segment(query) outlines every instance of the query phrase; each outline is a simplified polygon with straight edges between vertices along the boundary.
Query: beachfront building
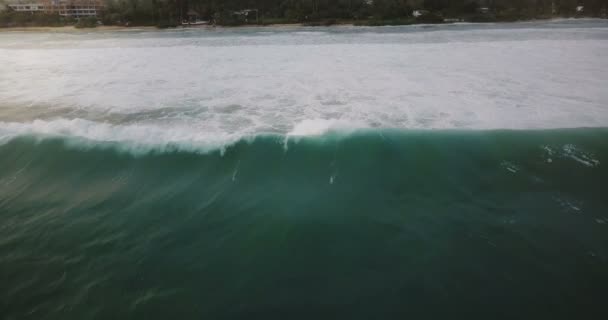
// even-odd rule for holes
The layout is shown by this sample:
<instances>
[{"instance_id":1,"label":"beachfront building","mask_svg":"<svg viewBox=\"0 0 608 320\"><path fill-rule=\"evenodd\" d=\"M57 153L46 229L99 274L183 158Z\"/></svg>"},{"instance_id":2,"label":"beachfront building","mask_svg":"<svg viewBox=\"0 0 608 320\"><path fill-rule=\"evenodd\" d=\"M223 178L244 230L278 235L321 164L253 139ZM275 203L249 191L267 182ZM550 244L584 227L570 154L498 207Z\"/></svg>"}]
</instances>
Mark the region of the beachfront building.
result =
<instances>
[{"instance_id":1,"label":"beachfront building","mask_svg":"<svg viewBox=\"0 0 608 320\"><path fill-rule=\"evenodd\" d=\"M22 3L10 3L6 6L12 10L18 12L28 12L32 13L37 12L44 12L44 5L41 3L33 3L26 2Z\"/></svg>"},{"instance_id":2,"label":"beachfront building","mask_svg":"<svg viewBox=\"0 0 608 320\"><path fill-rule=\"evenodd\" d=\"M53 13L57 13L62 16L77 18L86 17L97 17L105 5L103 0L42 0L45 5L45 9L49 12Z\"/></svg>"},{"instance_id":3,"label":"beachfront building","mask_svg":"<svg viewBox=\"0 0 608 320\"><path fill-rule=\"evenodd\" d=\"M8 4L8 7L13 10L19 12L28 12L35 13L33 12L55 13L65 17L79 18L84 17L97 17L105 5L103 0L40 0L39 2L33 3L30 1L14 1Z\"/></svg>"}]
</instances>

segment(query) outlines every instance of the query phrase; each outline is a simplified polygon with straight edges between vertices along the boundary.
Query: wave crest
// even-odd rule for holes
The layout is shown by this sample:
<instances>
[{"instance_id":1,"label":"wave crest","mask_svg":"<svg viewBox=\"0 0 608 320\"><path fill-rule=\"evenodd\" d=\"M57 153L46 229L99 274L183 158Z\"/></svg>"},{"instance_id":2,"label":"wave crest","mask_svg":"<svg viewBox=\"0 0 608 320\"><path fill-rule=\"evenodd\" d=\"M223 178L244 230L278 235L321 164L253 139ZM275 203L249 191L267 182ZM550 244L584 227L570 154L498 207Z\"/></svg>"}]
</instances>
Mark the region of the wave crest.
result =
<instances>
[{"instance_id":1,"label":"wave crest","mask_svg":"<svg viewBox=\"0 0 608 320\"><path fill-rule=\"evenodd\" d=\"M206 152L221 149L246 137L240 135L199 130L195 127L181 126L173 127L155 124L136 124L118 125L81 119L57 119L52 121L36 120L27 123L9 122L0 122L0 143L6 143L20 136L31 136L38 139L63 138L70 144L82 147L88 147L102 145L119 145L123 148L136 152L175 150Z\"/></svg>"}]
</instances>

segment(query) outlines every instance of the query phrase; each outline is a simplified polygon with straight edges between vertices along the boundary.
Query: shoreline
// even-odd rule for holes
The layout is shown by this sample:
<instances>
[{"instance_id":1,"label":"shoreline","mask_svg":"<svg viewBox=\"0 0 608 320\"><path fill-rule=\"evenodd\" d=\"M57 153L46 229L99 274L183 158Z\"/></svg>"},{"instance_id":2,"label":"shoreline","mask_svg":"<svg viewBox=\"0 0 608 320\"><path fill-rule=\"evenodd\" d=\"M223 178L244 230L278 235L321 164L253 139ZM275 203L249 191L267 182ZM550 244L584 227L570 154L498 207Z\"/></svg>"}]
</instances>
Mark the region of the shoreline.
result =
<instances>
[{"instance_id":1,"label":"shoreline","mask_svg":"<svg viewBox=\"0 0 608 320\"><path fill-rule=\"evenodd\" d=\"M48 33L57 32L88 32L95 31L97 32L110 31L141 30L162 30L152 26L131 27L117 26L98 26L94 28L77 28L73 26L46 27L35 26L29 27L4 27L0 28L0 32L50 32Z\"/></svg>"},{"instance_id":2,"label":"shoreline","mask_svg":"<svg viewBox=\"0 0 608 320\"><path fill-rule=\"evenodd\" d=\"M171 28L160 28L153 26L99 26L92 28L77 28L73 26L43 27L38 26L24 27L1 27L0 32L50 32L48 33L57 32L94 32L117 31L151 31L174 30L186 29L190 30L199 29L203 30L216 29L250 28L260 27L258 28L275 27L302 27L306 25L299 23L294 23L292 24L280 24L258 25L223 26L213 26L209 25L197 26L179 26ZM334 26L354 26L354 24L337 24Z\"/></svg>"},{"instance_id":3,"label":"shoreline","mask_svg":"<svg viewBox=\"0 0 608 320\"><path fill-rule=\"evenodd\" d=\"M120 31L151 31L174 30L182 30L180 29L193 30L198 29L202 30L225 29L254 28L290 28L307 27L311 28L326 27L372 27L409 26L424 25L429 23L418 23L398 25L384 24L386 25L358 25L350 20L349 22L337 23L330 25L308 25L304 23L288 23L270 24L264 25L256 24L232 26L214 26L210 25L192 26L179 26L171 28L160 28L153 26L99 26L92 28L77 28L73 25L68 26L46 27L40 26L18 27L0 27L0 33L5 32L37 32L41 33L70 32L97 32ZM480 25L501 23L510 24L543 21L580 20L608 20L604 18L584 17L582 18L562 18L540 19L535 19L512 21L484 22L467 22L467 23ZM437 25L453 25L461 22L445 22L443 23L434 23Z\"/></svg>"}]
</instances>

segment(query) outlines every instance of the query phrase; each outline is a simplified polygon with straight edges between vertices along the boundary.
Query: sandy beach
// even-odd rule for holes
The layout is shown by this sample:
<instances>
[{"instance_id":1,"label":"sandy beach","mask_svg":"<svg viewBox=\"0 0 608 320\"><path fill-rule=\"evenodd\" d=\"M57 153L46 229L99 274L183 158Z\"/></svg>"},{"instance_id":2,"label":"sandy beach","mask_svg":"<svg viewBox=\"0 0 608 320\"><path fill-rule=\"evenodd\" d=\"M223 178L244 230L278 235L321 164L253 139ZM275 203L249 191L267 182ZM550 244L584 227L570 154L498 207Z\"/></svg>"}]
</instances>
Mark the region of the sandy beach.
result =
<instances>
[{"instance_id":1,"label":"sandy beach","mask_svg":"<svg viewBox=\"0 0 608 320\"><path fill-rule=\"evenodd\" d=\"M62 26L60 27L16 27L0 28L0 32L80 32L103 31L114 31L137 30L141 29L148 30L154 30L158 28L148 26L138 27L109 26L99 26L95 28L77 28L74 26Z\"/></svg>"},{"instance_id":2,"label":"sandy beach","mask_svg":"<svg viewBox=\"0 0 608 320\"><path fill-rule=\"evenodd\" d=\"M0 32L96 32L119 31L134 31L143 30L147 31L160 30L164 30L153 26L135 26L131 27L119 26L100 26L93 28L77 28L74 26L62 26L60 27L14 27L0 28ZM260 25L225 26L180 26L172 29L204 29L227 28L253 28L257 27L261 28L268 27L300 27L304 25L300 23L294 23L292 24L282 24ZM353 25L351 24L339 24L342 25Z\"/></svg>"}]
</instances>

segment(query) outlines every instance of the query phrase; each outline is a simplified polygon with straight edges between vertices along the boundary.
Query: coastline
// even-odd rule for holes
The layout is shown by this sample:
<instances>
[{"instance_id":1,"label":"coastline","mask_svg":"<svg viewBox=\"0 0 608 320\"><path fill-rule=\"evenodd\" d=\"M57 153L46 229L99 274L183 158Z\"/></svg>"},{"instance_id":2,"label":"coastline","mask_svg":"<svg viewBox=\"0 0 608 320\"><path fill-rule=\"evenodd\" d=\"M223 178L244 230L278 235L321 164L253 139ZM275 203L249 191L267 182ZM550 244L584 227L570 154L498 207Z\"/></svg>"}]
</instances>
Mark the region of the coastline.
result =
<instances>
[{"instance_id":1,"label":"coastline","mask_svg":"<svg viewBox=\"0 0 608 320\"><path fill-rule=\"evenodd\" d=\"M427 23L395 24L377 24L361 25L349 20L348 22L339 22L329 25L318 25L302 23L253 24L249 24L232 26L226 25L210 26L212 25L192 26L179 26L171 28L160 28L153 26L107 26L103 25L92 28L77 28L73 25L68 26L46 27L37 26L21 27L0 27L0 33L5 32L47 32L51 33L58 32L97 32L120 31L149 31L172 30L178 30L182 29L191 30L199 29L202 30L225 29L254 28L267 28L271 27L280 28L288 28L309 27L313 28L320 27L352 27L356 26L363 27L409 26L429 24ZM488 24L503 23L510 24L531 22L538 21L558 21L566 19L577 19L608 20L605 18L583 17L579 18L566 18L557 17L548 19L534 19L511 21L479 22L466 22L466 23L483 25ZM446 25L455 24L461 22L444 22L434 24L441 25Z\"/></svg>"},{"instance_id":2,"label":"coastline","mask_svg":"<svg viewBox=\"0 0 608 320\"><path fill-rule=\"evenodd\" d=\"M153 26L134 26L130 27L122 26L98 26L94 28L77 28L73 26L45 27L36 26L26 27L4 27L0 28L0 32L51 32L49 33L58 32L96 32L119 31L151 31L170 30L185 29L192 30L196 29L207 30L219 28L220 29L227 28L253 28L258 27L262 28L269 27L301 27L305 25L301 23L295 23L291 24L280 24L258 25L223 26L180 26L173 28L160 28ZM336 24L336 26L352 26L355 24Z\"/></svg>"},{"instance_id":3,"label":"coastline","mask_svg":"<svg viewBox=\"0 0 608 320\"><path fill-rule=\"evenodd\" d=\"M97 32L112 31L139 30L159 30L158 28L151 26L134 27L114 26L100 26L93 28L77 28L74 26L45 27L36 26L30 27L6 27L0 28L0 32L62 32L89 32L93 31Z\"/></svg>"}]
</instances>

